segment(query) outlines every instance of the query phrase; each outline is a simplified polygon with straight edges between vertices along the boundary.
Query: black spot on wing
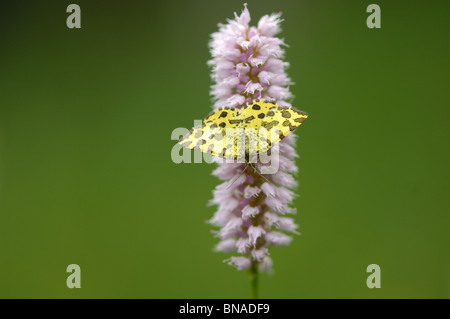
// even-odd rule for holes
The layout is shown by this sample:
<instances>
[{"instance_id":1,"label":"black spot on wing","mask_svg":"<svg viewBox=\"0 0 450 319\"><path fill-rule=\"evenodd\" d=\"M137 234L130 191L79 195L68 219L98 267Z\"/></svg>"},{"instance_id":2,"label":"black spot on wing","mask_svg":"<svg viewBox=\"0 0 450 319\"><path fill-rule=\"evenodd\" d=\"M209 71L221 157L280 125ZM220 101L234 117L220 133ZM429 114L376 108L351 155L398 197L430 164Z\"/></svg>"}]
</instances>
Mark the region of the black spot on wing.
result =
<instances>
[{"instance_id":1,"label":"black spot on wing","mask_svg":"<svg viewBox=\"0 0 450 319\"><path fill-rule=\"evenodd\" d=\"M245 122L248 123L256 118L254 116L250 116L246 118L245 117Z\"/></svg>"},{"instance_id":2,"label":"black spot on wing","mask_svg":"<svg viewBox=\"0 0 450 319\"><path fill-rule=\"evenodd\" d=\"M262 127L264 127L268 130L269 130L278 125L280 121L274 120L270 122L264 122L262 123Z\"/></svg>"},{"instance_id":3,"label":"black spot on wing","mask_svg":"<svg viewBox=\"0 0 450 319\"><path fill-rule=\"evenodd\" d=\"M291 113L289 111L285 110L284 109L281 113L282 117L285 118L289 118L291 117Z\"/></svg>"}]
</instances>

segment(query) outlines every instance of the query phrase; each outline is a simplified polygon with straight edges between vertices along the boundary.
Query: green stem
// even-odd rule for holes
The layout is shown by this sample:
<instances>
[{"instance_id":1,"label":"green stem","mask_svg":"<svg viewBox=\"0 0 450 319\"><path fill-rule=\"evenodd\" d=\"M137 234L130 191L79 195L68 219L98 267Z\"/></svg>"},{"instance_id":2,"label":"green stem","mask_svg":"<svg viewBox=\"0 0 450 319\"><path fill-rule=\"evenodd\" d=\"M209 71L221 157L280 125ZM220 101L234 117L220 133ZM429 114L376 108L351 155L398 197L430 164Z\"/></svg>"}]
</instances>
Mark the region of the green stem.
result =
<instances>
[{"instance_id":1,"label":"green stem","mask_svg":"<svg viewBox=\"0 0 450 319\"><path fill-rule=\"evenodd\" d=\"M250 268L250 278L251 294L251 298L254 299L258 299L258 274L257 263L255 262L253 262Z\"/></svg>"}]
</instances>

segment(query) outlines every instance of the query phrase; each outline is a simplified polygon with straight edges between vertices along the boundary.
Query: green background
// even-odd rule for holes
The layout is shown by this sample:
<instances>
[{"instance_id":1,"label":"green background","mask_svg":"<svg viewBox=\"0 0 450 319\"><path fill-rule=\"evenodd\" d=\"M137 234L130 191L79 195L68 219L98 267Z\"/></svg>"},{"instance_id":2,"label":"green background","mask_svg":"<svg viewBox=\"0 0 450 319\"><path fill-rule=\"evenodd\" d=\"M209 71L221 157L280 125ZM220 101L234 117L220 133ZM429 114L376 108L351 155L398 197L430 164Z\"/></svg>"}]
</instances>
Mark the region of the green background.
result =
<instances>
[{"instance_id":1,"label":"green background","mask_svg":"<svg viewBox=\"0 0 450 319\"><path fill-rule=\"evenodd\" d=\"M212 174L213 164L175 164L171 161L172 129L193 126L193 122L210 112L210 72L207 66L209 34L217 30L217 24L241 11L243 1L10 1L2 5L0 26L0 298L249 298L248 275L222 263L228 255L211 251L217 241L210 232L211 227L203 222L215 212L207 203L218 180ZM264 14L282 11L284 20L282 36L289 45L285 59L291 63L288 73L293 80L294 105L311 115L298 131L299 197L294 201L299 213L295 218L302 233L289 247L272 248L275 274L261 276L260 296L264 298L446 298L450 297L449 136L449 1L377 1L381 8L381 30L366 27L368 1L257 1L248 1L253 24ZM66 6L74 2L80 5L82 29L66 28ZM66 267L73 262L81 267L81 289L66 288ZM381 266L381 289L366 288L366 267L373 263Z\"/></svg>"}]
</instances>

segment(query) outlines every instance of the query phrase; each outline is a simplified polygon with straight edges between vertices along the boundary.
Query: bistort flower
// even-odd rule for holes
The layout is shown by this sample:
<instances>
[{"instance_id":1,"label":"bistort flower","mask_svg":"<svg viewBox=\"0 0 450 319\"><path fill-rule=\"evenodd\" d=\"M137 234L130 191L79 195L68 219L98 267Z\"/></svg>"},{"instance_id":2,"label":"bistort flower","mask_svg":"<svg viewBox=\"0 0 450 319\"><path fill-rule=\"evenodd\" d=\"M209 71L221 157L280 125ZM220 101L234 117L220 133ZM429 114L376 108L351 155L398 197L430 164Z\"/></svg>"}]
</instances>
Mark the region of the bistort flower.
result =
<instances>
[{"instance_id":1,"label":"bistort flower","mask_svg":"<svg viewBox=\"0 0 450 319\"><path fill-rule=\"evenodd\" d=\"M292 190L296 184L292 174L298 170L293 159L297 156L293 147L295 135L290 134L279 143L277 148L273 147L278 156L279 171L273 174L265 176L270 182L251 169L244 170L244 174L240 175L245 167L244 163L220 163L214 173L223 183L216 187L212 201L218 208L210 223L220 228L217 233L220 240L216 247L217 251L238 253L226 261L240 270L248 268L265 272L271 271L272 263L268 247L289 245L292 238L289 234L297 234L297 226L291 217L287 217L287 213L295 213L295 209L288 207L295 195ZM211 92L213 96L215 108L225 106L240 108L246 103L258 99L275 100L279 106L291 106L288 102L292 97L288 87L291 83L285 71L289 63L282 61L284 41L274 36L280 32L280 14L264 15L255 26L249 26L250 14L245 4L241 15L236 14L234 19L219 25L219 31L212 34L210 45L212 59L208 62L212 69L212 77L214 81ZM265 165L259 162L254 165L258 171ZM235 180L231 186L231 180Z\"/></svg>"}]
</instances>

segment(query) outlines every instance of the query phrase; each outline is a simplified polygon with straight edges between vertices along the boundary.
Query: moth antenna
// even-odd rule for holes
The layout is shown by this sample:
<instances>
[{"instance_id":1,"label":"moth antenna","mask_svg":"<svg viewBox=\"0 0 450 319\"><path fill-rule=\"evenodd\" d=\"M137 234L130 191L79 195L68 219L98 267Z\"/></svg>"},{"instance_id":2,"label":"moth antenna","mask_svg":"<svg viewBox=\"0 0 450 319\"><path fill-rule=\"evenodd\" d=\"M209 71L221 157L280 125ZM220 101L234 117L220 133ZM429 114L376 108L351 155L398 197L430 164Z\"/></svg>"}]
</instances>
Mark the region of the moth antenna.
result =
<instances>
[{"instance_id":1,"label":"moth antenna","mask_svg":"<svg viewBox=\"0 0 450 319\"><path fill-rule=\"evenodd\" d=\"M238 179L241 177L247 168L248 166L248 162L245 167L239 175L239 176L234 179L232 183L228 186L227 187L226 189L229 189L236 181Z\"/></svg>"},{"instance_id":2,"label":"moth antenna","mask_svg":"<svg viewBox=\"0 0 450 319\"><path fill-rule=\"evenodd\" d=\"M256 169L256 166L255 166L249 162L250 165L253 169L255 173L256 173L266 181L270 184L274 185L273 184L270 180L269 180Z\"/></svg>"},{"instance_id":3,"label":"moth antenna","mask_svg":"<svg viewBox=\"0 0 450 319\"><path fill-rule=\"evenodd\" d=\"M259 175L270 184L272 184L272 185L274 184L263 175L258 172L257 171L258 175Z\"/></svg>"}]
</instances>

